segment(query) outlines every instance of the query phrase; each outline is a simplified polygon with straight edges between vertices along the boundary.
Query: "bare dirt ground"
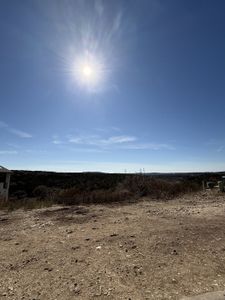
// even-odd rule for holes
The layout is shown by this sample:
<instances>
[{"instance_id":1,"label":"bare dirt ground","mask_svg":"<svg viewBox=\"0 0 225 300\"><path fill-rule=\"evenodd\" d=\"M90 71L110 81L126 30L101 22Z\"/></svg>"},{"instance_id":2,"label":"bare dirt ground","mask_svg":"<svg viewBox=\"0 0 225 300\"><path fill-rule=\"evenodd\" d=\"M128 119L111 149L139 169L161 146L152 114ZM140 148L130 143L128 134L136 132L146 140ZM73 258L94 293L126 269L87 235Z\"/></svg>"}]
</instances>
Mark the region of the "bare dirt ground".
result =
<instances>
[{"instance_id":1,"label":"bare dirt ground","mask_svg":"<svg viewBox=\"0 0 225 300\"><path fill-rule=\"evenodd\" d=\"M145 299L179 299L184 296L195 295L209 291L225 290L225 196L209 192L186 196L182 198L167 202L142 201L134 204L114 205L100 205L64 207L55 207L28 211L0 212L0 299L67 299L130 299L134 300Z\"/></svg>"}]
</instances>

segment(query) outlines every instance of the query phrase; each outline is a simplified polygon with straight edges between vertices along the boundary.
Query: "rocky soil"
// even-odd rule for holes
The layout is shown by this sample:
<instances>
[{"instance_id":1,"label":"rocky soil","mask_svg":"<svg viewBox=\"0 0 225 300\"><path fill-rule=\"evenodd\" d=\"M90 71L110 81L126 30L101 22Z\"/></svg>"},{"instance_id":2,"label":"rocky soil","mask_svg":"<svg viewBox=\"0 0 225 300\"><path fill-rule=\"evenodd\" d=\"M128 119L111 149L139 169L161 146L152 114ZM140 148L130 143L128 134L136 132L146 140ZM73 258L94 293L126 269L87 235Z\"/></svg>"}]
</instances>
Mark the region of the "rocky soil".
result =
<instances>
[{"instance_id":1,"label":"rocky soil","mask_svg":"<svg viewBox=\"0 0 225 300\"><path fill-rule=\"evenodd\" d=\"M208 192L188 196L168 202L144 200L137 203L130 203L124 204L63 207L56 207L27 211L19 210L12 212L0 211L0 299L34 299L38 300L69 299L128 299L132 300L147 299L180 299L184 296L196 295L201 293L221 290L225 290L225 196L217 193Z\"/></svg>"}]
</instances>

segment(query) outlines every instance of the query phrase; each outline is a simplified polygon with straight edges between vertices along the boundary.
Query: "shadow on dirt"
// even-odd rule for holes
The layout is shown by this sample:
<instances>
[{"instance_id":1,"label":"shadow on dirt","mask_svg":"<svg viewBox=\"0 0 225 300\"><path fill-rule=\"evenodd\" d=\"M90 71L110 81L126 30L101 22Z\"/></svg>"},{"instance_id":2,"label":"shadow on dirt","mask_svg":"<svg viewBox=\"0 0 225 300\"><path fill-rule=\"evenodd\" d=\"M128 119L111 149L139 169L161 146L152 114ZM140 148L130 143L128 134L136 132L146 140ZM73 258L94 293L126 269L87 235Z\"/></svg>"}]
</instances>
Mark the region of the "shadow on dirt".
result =
<instances>
[{"instance_id":1,"label":"shadow on dirt","mask_svg":"<svg viewBox=\"0 0 225 300\"><path fill-rule=\"evenodd\" d=\"M66 223L66 224L70 223L74 223L81 224L89 221L94 218L98 218L96 214L90 212L90 211L91 210L86 207L80 206L72 206L68 207L64 207L55 209L50 209L38 212L36 215L38 217L45 218L49 218L54 221L62 224Z\"/></svg>"}]
</instances>

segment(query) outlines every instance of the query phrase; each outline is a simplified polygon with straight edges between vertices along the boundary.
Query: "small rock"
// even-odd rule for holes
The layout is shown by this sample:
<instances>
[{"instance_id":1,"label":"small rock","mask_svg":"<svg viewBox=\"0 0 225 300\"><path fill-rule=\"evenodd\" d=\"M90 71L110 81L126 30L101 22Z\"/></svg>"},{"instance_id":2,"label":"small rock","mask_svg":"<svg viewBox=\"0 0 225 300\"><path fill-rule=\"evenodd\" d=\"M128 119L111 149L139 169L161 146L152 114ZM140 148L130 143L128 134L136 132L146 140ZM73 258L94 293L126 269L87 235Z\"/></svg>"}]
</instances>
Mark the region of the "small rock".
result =
<instances>
[{"instance_id":1,"label":"small rock","mask_svg":"<svg viewBox=\"0 0 225 300\"><path fill-rule=\"evenodd\" d=\"M173 278L172 281L172 283L176 284L177 282L177 280Z\"/></svg>"},{"instance_id":2,"label":"small rock","mask_svg":"<svg viewBox=\"0 0 225 300\"><path fill-rule=\"evenodd\" d=\"M75 284L71 284L69 287L70 291L76 293L76 294L80 293L80 289L77 284L78 283L73 283Z\"/></svg>"},{"instance_id":3,"label":"small rock","mask_svg":"<svg viewBox=\"0 0 225 300\"><path fill-rule=\"evenodd\" d=\"M134 270L136 277L138 275L142 275L143 271L142 272L143 268L142 267L134 266Z\"/></svg>"},{"instance_id":4,"label":"small rock","mask_svg":"<svg viewBox=\"0 0 225 300\"><path fill-rule=\"evenodd\" d=\"M47 271L51 272L53 269L52 267L45 267L44 270Z\"/></svg>"},{"instance_id":5,"label":"small rock","mask_svg":"<svg viewBox=\"0 0 225 300\"><path fill-rule=\"evenodd\" d=\"M111 236L109 237L114 237L119 235L115 233L114 233L109 235Z\"/></svg>"},{"instance_id":6,"label":"small rock","mask_svg":"<svg viewBox=\"0 0 225 300\"><path fill-rule=\"evenodd\" d=\"M74 289L74 293L79 294L80 293L80 289L77 285Z\"/></svg>"},{"instance_id":7,"label":"small rock","mask_svg":"<svg viewBox=\"0 0 225 300\"><path fill-rule=\"evenodd\" d=\"M75 246L71 247L72 250L76 250L80 248L80 246Z\"/></svg>"}]
</instances>

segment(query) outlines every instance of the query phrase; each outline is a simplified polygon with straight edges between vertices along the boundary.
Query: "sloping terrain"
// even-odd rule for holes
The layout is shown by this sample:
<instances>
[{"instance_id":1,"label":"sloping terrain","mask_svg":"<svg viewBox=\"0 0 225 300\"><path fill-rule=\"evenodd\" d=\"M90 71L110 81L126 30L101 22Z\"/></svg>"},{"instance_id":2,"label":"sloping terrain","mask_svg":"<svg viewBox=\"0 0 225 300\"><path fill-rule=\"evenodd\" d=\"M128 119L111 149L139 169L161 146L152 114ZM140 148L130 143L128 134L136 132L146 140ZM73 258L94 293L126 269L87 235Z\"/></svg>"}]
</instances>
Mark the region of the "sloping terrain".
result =
<instances>
[{"instance_id":1,"label":"sloping terrain","mask_svg":"<svg viewBox=\"0 0 225 300\"><path fill-rule=\"evenodd\" d=\"M70 207L56 207L28 211L0 212L0 299L50 299L130 299L134 300L143 299L179 299L184 296L195 295L209 291L225 290L225 196L210 192L186 196L182 198L167 202L157 202L145 200L138 203L134 203L107 205L74 206Z\"/></svg>"}]
</instances>

